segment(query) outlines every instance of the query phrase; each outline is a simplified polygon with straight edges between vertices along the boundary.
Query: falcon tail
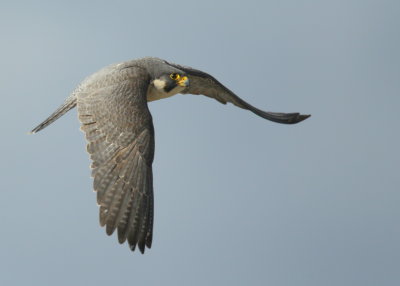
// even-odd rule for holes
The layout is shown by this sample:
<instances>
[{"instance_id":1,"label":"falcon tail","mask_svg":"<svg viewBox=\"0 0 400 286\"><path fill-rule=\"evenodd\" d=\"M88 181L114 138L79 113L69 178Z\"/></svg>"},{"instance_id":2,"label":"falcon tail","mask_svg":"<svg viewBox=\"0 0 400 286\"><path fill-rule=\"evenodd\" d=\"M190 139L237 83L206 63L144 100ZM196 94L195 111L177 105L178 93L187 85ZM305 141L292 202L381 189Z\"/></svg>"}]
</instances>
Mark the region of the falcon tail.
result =
<instances>
[{"instance_id":1,"label":"falcon tail","mask_svg":"<svg viewBox=\"0 0 400 286\"><path fill-rule=\"evenodd\" d=\"M46 127L52 123L70 110L76 106L77 100L75 96L71 95L66 100L60 107L45 120L33 129L32 129L30 133L33 134L38 132Z\"/></svg>"}]
</instances>

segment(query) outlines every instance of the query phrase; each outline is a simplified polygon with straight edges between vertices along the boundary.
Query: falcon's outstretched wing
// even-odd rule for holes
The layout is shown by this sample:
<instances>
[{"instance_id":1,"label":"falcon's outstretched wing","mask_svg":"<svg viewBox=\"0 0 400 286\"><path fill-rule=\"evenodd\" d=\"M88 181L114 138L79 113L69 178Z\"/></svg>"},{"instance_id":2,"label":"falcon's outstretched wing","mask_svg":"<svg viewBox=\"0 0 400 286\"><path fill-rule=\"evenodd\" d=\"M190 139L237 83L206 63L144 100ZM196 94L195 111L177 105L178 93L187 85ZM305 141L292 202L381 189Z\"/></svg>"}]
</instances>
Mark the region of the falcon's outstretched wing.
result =
<instances>
[{"instance_id":1,"label":"falcon's outstretched wing","mask_svg":"<svg viewBox=\"0 0 400 286\"><path fill-rule=\"evenodd\" d=\"M251 105L243 100L222 84L212 76L204 72L185 66L170 63L166 63L185 72L189 78L190 82L190 86L181 93L188 94L186 93L199 95L200 94L213 98L224 104L229 102L241 108L249 110L258 115L264 118L275 122L287 124L292 124L300 122L311 116L309 115L304 115L297 113L280 113L263 111Z\"/></svg>"},{"instance_id":2,"label":"falcon's outstretched wing","mask_svg":"<svg viewBox=\"0 0 400 286\"><path fill-rule=\"evenodd\" d=\"M112 74L100 75L93 80L88 80L80 89L77 95L77 103L79 119L82 124L81 128L85 133L88 142L87 149L93 162L91 167L94 180L94 189L97 193L97 202L100 207L100 226L106 226L106 232L109 236L118 228L118 239L120 243L127 241L132 251L137 245L143 254L146 245L150 249L152 241L153 213L153 196L152 165L154 154L154 133L151 115L148 109L146 94L148 86L148 74L135 67L122 70L115 70Z\"/></svg>"}]
</instances>

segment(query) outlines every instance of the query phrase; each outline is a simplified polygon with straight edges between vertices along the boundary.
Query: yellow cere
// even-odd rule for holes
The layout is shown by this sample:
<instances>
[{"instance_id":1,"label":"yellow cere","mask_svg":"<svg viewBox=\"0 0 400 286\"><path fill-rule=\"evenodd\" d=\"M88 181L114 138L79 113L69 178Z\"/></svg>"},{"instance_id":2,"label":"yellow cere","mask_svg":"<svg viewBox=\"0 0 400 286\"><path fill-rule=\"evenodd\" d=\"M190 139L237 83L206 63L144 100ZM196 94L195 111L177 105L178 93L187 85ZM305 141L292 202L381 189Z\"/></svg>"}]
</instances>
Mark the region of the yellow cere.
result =
<instances>
[{"instance_id":1,"label":"yellow cere","mask_svg":"<svg viewBox=\"0 0 400 286\"><path fill-rule=\"evenodd\" d=\"M188 80L187 76L184 76L183 78L182 76L178 82L179 85L183 87L187 87L188 85L189 80Z\"/></svg>"}]
</instances>

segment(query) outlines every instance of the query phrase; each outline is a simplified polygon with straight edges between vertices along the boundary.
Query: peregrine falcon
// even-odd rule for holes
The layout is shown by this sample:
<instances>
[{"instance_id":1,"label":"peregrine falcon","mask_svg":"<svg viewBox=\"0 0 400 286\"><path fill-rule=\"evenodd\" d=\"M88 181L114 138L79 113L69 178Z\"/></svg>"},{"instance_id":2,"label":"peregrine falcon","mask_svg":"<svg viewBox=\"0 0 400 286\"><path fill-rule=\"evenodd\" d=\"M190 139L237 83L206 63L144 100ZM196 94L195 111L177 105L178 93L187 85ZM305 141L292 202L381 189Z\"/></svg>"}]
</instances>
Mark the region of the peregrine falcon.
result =
<instances>
[{"instance_id":1,"label":"peregrine falcon","mask_svg":"<svg viewBox=\"0 0 400 286\"><path fill-rule=\"evenodd\" d=\"M241 99L211 75L196 69L171 63L161 59L148 57L114 64L104 68L85 79L56 111L30 132L35 133L43 129L77 105L79 120L87 141L87 150L92 161L91 168L94 190L97 194L97 203L100 207L99 216L101 226L106 226L106 234L111 235L117 228L119 244L127 241L132 252L137 246L143 254L146 248L150 248L152 243L153 225L153 182L152 165L155 147L153 123L147 102L166 98L179 93L186 94L204 95L225 104L229 102L241 108L246 109L265 119L279 123L294 124L304 120L310 116L297 113L279 113L260 110Z\"/></svg>"}]
</instances>

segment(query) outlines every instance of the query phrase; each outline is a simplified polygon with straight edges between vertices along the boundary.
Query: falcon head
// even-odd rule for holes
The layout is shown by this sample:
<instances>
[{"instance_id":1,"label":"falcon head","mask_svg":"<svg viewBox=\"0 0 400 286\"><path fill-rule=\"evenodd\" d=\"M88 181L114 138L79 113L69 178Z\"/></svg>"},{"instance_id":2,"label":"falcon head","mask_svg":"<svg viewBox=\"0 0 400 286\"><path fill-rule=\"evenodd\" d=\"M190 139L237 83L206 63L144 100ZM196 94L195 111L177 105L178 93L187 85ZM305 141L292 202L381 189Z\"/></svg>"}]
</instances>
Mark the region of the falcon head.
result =
<instances>
[{"instance_id":1,"label":"falcon head","mask_svg":"<svg viewBox=\"0 0 400 286\"><path fill-rule=\"evenodd\" d=\"M176 94L181 92L189 86L189 80L187 76L186 76L184 72L174 72L170 73L164 73L159 77L155 79L151 82L147 97L148 101L152 101L172 96Z\"/></svg>"}]
</instances>

